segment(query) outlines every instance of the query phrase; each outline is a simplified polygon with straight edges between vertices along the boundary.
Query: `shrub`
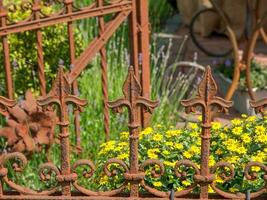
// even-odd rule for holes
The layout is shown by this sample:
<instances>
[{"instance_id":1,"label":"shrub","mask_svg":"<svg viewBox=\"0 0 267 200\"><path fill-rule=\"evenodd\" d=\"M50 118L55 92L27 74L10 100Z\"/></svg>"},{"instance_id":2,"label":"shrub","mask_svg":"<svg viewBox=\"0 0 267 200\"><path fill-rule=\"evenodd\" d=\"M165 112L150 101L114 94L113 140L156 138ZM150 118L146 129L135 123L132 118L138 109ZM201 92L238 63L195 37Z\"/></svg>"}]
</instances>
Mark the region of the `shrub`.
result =
<instances>
[{"instance_id":1,"label":"shrub","mask_svg":"<svg viewBox=\"0 0 267 200\"><path fill-rule=\"evenodd\" d=\"M218 169L216 176L217 187L227 191L235 192L239 191L244 193L248 188L252 191L256 190L264 185L264 180L260 168L253 166L252 171L258 172L261 176L255 181L246 180L243 175L246 164L251 161L257 161L263 163L267 163L267 158L266 154L267 150L267 117L263 119L255 116L246 117L244 114L242 119L235 119L231 121L231 125L227 126L223 126L218 122L213 122L212 125L211 153L209 159L210 166L214 166L217 162L222 161L231 163L235 169L235 174L234 178L228 182L224 182L218 174L223 169ZM153 178L151 174L152 167L146 168L146 183L155 188L164 191L170 190L168 186L172 184L177 192L189 186L193 181L194 169L187 169L187 180L180 180L175 176L174 169L176 162L185 159L193 161L200 168L201 150L201 129L199 123L189 123L188 128L180 129L176 129L173 127L166 127L162 125L147 128L140 133L139 150L140 164L149 159L158 159L164 163L165 169L164 175L160 178ZM129 133L123 132L118 140L110 141L101 145L101 149L98 154L99 157L98 162L99 170L109 158L117 158L122 160L129 164L129 147L128 143ZM110 179L101 171L100 175L98 179L101 189L113 189L122 182L123 177L118 175L114 179ZM154 166L156 170L159 170L158 166Z\"/></svg>"}]
</instances>

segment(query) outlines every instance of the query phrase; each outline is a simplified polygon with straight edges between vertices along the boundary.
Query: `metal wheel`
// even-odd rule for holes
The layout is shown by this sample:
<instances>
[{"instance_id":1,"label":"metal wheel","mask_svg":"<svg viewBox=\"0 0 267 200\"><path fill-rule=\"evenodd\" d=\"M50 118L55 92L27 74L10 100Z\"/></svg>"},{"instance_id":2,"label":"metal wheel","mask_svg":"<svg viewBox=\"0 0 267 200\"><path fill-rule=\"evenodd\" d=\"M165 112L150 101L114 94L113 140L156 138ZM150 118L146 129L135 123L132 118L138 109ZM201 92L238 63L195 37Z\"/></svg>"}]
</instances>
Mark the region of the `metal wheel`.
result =
<instances>
[{"instance_id":1,"label":"metal wheel","mask_svg":"<svg viewBox=\"0 0 267 200\"><path fill-rule=\"evenodd\" d=\"M208 12L212 12L217 13L215 9L211 8L207 8L207 9L200 10L200 11L196 13L194 17L192 19L189 28L190 35L192 39L192 40L197 47L203 52L207 55L213 57L225 57L231 54L232 52L232 48L224 52L220 53L214 52L210 50L209 50L205 47L198 41L194 31L195 24L199 18L201 14L207 13Z\"/></svg>"}]
</instances>

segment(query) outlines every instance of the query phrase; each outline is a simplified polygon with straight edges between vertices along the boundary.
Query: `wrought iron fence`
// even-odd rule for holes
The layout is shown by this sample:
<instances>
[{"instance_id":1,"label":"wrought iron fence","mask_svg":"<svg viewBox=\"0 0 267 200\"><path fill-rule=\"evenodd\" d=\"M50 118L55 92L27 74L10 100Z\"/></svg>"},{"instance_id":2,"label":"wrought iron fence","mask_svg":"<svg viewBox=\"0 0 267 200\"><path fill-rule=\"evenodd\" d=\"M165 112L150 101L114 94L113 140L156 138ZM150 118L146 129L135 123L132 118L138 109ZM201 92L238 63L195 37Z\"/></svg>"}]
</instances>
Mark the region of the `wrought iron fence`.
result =
<instances>
[{"instance_id":1,"label":"wrought iron fence","mask_svg":"<svg viewBox=\"0 0 267 200\"><path fill-rule=\"evenodd\" d=\"M174 170L177 179L184 180L187 176L186 172L181 168L190 168L194 170L193 183L182 191L176 191L166 192L153 188L145 182L146 175L145 171L148 166L156 166L161 170L152 172L153 177L161 177L164 173L164 165L160 160L150 159L140 164L138 148L140 128L140 122L138 119L139 108L141 107L152 113L153 109L157 107L158 103L142 96L141 86L135 75L133 67L130 67L127 78L123 86L123 92L124 96L115 101L108 102L108 107L119 113L126 107L129 117L129 165L123 161L116 158L108 159L104 166L104 172L107 176L114 177L119 172L109 167L115 163L117 167L123 169L122 173L124 180L123 184L119 188L109 191L95 191L88 189L84 186L79 184L80 172L85 178L90 178L94 175L96 168L93 161L85 159L78 160L73 164L70 163L70 137L68 116L69 110L68 104L73 104L80 112L87 103L85 100L80 99L76 96L71 94L71 85L68 79L68 72L64 72L63 68L61 65L52 89L46 96L40 97L37 101L38 105L45 111L50 112L55 104L58 109L58 121L61 153L60 157L61 162L59 167L50 162L44 164L40 166L39 171L40 181L50 181L53 176L57 184L53 187L43 191L35 191L17 184L9 178L10 169L17 173L21 172L27 164L27 159L25 155L18 152L3 154L0 160L0 176L1 180L0 191L0 199L59 199L63 198L72 199L91 199L95 198L106 199L125 199L129 198L134 199L140 198L151 199L161 198L194 199L244 199L249 197L253 199L267 199L264 194L267 190L266 184L256 192L248 194L226 192L217 187L215 179L218 175L222 180L226 182L234 178L235 171L233 165L227 162L219 162L210 168L209 165L209 158L211 146L211 125L213 108L217 107L221 111L225 112L231 107L232 103L216 96L217 90L217 86L213 78L210 67L207 67L202 80L199 86L197 96L191 99L181 102L185 107L187 112L194 112L198 106L202 108L202 131L199 137L201 137L201 163L199 168L196 163L189 160L177 160ZM251 169L258 166L265 174L264 179L266 183L267 166L263 163L257 162L249 162L244 169L244 177L248 180L252 180L257 179L257 174ZM16 105L16 101L1 97L0 100L2 113L7 112ZM267 104L267 99L251 102L252 107L264 115L264 109ZM208 190L209 185L219 196L209 195ZM199 196L193 196L189 195L197 188L200 188ZM90 170L82 172L78 171L77 168L87 166ZM6 168L6 163L12 163L13 169ZM145 196L139 191L141 187L147 192ZM10 188L9 192L4 191L4 186ZM223 170L218 173L218 169Z\"/></svg>"},{"instance_id":2,"label":"wrought iron fence","mask_svg":"<svg viewBox=\"0 0 267 200\"><path fill-rule=\"evenodd\" d=\"M13 153L3 153L0 158L0 199L136 199L140 198L149 199L166 199L170 198L185 199L242 199L249 198L266 199L265 191L267 191L266 180L267 167L264 163L250 162L245 166L244 173L245 178L249 180L257 179L257 175L251 171L254 166L259 167L265 174L265 185L255 193L247 194L226 192L217 187L215 180L217 175L226 182L234 178L234 167L228 162L218 162L213 167L209 168L209 158L211 146L211 127L213 108L217 107L221 111L226 111L231 107L232 103L217 96L217 87L212 75L211 70L208 66L199 87L198 95L190 100L185 100L181 103L185 106L187 112L194 112L198 106L202 108L202 131L200 135L201 139L201 167L189 160L177 160L174 169L176 179L183 180L187 175L183 168L191 168L194 172L194 182L182 191L161 191L147 184L145 180L146 175L145 171L148 166L158 166L159 171L153 170L151 174L155 177L161 177L164 173L164 164L159 160L152 159L140 163L139 154L139 136L141 124L140 115L140 108L146 113L152 113L157 106L159 102L150 100L148 90L149 86L148 29L147 12L145 8L147 2L142 0L130 1L115 0L103 5L103 1L99 0L98 3L82 9L75 9L71 0L59 1L65 6L61 12L51 16L41 16L40 7L40 1L34 1L34 4L28 4L35 18L18 23L7 25L6 9L1 2L1 13L2 25L0 31L3 41L5 56L5 65L9 97L0 97L0 112L9 119L9 129L5 129L8 139L12 140L19 131L23 132L32 131L36 133L45 133L48 143L53 141L55 124L60 127L59 135L60 143L60 165L57 166L51 162L40 165L38 174L42 182L49 182L52 178L57 183L45 190L37 191L18 184L9 178L11 171L16 174L23 171L28 161L24 154L15 151L20 148L29 149L38 148L40 144L34 140L30 140L27 136L20 138L24 146L15 146ZM107 108L119 113L123 111L123 107L127 108L129 119L128 125L129 129L129 164L116 158L108 159L104 166L104 173L111 178L120 172L109 167L114 165L124 170L120 173L124 179L123 184L116 189L108 191L94 191L79 183L79 177L91 178L95 174L96 168L94 162L85 158L72 163L70 161L70 137L69 104L74 105L79 113L88 102L79 98L77 93L72 93L75 89L74 82L86 65L97 52L101 52L102 59L101 66L103 70L103 86L106 73L105 53L104 44L116 29L129 15L132 34L132 61L133 67L129 68L128 76L123 86L123 97L115 101L109 102L105 100ZM42 90L42 96L35 100L29 92L26 96L26 101L21 103L23 108L30 114L30 119L40 119L41 127L33 120L28 125L29 129L17 125L12 129L12 116L19 115L22 120L24 116L18 108L17 102L12 99L13 94L11 81L7 35L21 31L34 29L40 35L40 28L59 22L67 22L69 28L71 56L74 67L68 72L64 71L61 64L51 90L47 95L44 87L45 83L41 84ZM93 16L100 17L100 35L89 46L87 50L76 60L74 56L74 50L72 36L72 21ZM253 107L264 116L264 110L267 104L267 99L250 102ZM40 37L38 52L40 73L39 74L40 82L44 81L43 64ZM105 25L101 18L105 14L114 12L118 13L112 21ZM208 194L208 186L211 186L218 196ZM197 188L201 189L198 195L192 193ZM86 166L89 170L81 171L77 169ZM141 51L142 55L143 60L138 60L138 55ZM139 76L139 65L144 72ZM6 164L11 164L12 168L8 168ZM140 192L141 187L146 193ZM224 171L218 173L219 169Z\"/></svg>"}]
</instances>

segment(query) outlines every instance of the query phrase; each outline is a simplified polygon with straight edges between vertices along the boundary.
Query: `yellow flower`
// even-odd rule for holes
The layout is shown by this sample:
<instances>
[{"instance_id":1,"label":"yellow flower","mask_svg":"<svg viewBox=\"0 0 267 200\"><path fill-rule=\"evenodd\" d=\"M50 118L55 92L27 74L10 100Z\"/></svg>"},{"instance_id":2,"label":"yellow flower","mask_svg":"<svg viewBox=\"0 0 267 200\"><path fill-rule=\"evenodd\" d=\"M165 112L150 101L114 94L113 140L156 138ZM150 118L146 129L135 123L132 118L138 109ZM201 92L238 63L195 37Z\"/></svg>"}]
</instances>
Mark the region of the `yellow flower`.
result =
<instances>
[{"instance_id":1,"label":"yellow flower","mask_svg":"<svg viewBox=\"0 0 267 200\"><path fill-rule=\"evenodd\" d=\"M189 181L185 180L181 182L183 183L182 184L187 187L188 186L192 185L191 184Z\"/></svg>"},{"instance_id":2,"label":"yellow flower","mask_svg":"<svg viewBox=\"0 0 267 200\"><path fill-rule=\"evenodd\" d=\"M241 138L243 142L247 144L251 142L251 138L249 134L247 133L246 133L242 135Z\"/></svg>"},{"instance_id":3,"label":"yellow flower","mask_svg":"<svg viewBox=\"0 0 267 200\"><path fill-rule=\"evenodd\" d=\"M267 133L266 132L266 128L262 125L260 126L256 126L255 129L255 133L258 135Z\"/></svg>"},{"instance_id":4,"label":"yellow flower","mask_svg":"<svg viewBox=\"0 0 267 200\"><path fill-rule=\"evenodd\" d=\"M173 166L175 166L175 162L166 161L162 162L167 166L175 167Z\"/></svg>"},{"instance_id":5,"label":"yellow flower","mask_svg":"<svg viewBox=\"0 0 267 200\"><path fill-rule=\"evenodd\" d=\"M174 145L175 149L182 150L184 147L182 143L177 143Z\"/></svg>"},{"instance_id":6,"label":"yellow flower","mask_svg":"<svg viewBox=\"0 0 267 200\"><path fill-rule=\"evenodd\" d=\"M99 183L100 185L104 185L108 183L108 176L106 175L102 177L101 176Z\"/></svg>"},{"instance_id":7,"label":"yellow flower","mask_svg":"<svg viewBox=\"0 0 267 200\"><path fill-rule=\"evenodd\" d=\"M249 117L245 114L242 114L241 116L242 118L246 118Z\"/></svg>"},{"instance_id":8,"label":"yellow flower","mask_svg":"<svg viewBox=\"0 0 267 200\"><path fill-rule=\"evenodd\" d=\"M209 159L209 166L214 166L216 162L214 157L212 156L210 156Z\"/></svg>"},{"instance_id":9,"label":"yellow flower","mask_svg":"<svg viewBox=\"0 0 267 200\"><path fill-rule=\"evenodd\" d=\"M123 160L128 158L129 156L129 154L125 153L121 154L118 156L118 160L119 159Z\"/></svg>"},{"instance_id":10,"label":"yellow flower","mask_svg":"<svg viewBox=\"0 0 267 200\"><path fill-rule=\"evenodd\" d=\"M247 153L247 149L244 147L242 146L236 149L236 151L237 153L242 154L246 154Z\"/></svg>"},{"instance_id":11,"label":"yellow flower","mask_svg":"<svg viewBox=\"0 0 267 200\"><path fill-rule=\"evenodd\" d=\"M259 134L257 135L255 141L256 139L256 142L266 143L267 141L267 135L265 134Z\"/></svg>"},{"instance_id":12,"label":"yellow flower","mask_svg":"<svg viewBox=\"0 0 267 200\"><path fill-rule=\"evenodd\" d=\"M200 148L195 145L193 145L190 149L189 151L195 154L200 154L201 150Z\"/></svg>"},{"instance_id":13,"label":"yellow flower","mask_svg":"<svg viewBox=\"0 0 267 200\"><path fill-rule=\"evenodd\" d=\"M148 135L152 133L153 131L154 130L150 127L148 127L144 130L140 132L142 133L139 134L144 135Z\"/></svg>"},{"instance_id":14,"label":"yellow flower","mask_svg":"<svg viewBox=\"0 0 267 200\"><path fill-rule=\"evenodd\" d=\"M208 191L208 193L215 193L215 191L211 188L213 187L209 186Z\"/></svg>"},{"instance_id":15,"label":"yellow flower","mask_svg":"<svg viewBox=\"0 0 267 200\"><path fill-rule=\"evenodd\" d=\"M123 132L121 133L120 134L120 138L123 139L128 139L129 137L129 132Z\"/></svg>"},{"instance_id":16,"label":"yellow flower","mask_svg":"<svg viewBox=\"0 0 267 200\"><path fill-rule=\"evenodd\" d=\"M200 115L199 117L198 115L198 119L201 123L202 121L202 115Z\"/></svg>"},{"instance_id":17,"label":"yellow flower","mask_svg":"<svg viewBox=\"0 0 267 200\"><path fill-rule=\"evenodd\" d=\"M163 137L162 135L157 133L158 134L155 134L152 138L152 140L156 141L160 141L164 138Z\"/></svg>"},{"instance_id":18,"label":"yellow flower","mask_svg":"<svg viewBox=\"0 0 267 200\"><path fill-rule=\"evenodd\" d=\"M196 131L192 131L190 134L191 137L198 137L199 135L200 134Z\"/></svg>"},{"instance_id":19,"label":"yellow flower","mask_svg":"<svg viewBox=\"0 0 267 200\"><path fill-rule=\"evenodd\" d=\"M157 124L156 126L157 128L161 128L163 126L161 124Z\"/></svg>"},{"instance_id":20,"label":"yellow flower","mask_svg":"<svg viewBox=\"0 0 267 200\"><path fill-rule=\"evenodd\" d=\"M182 132L182 130L168 130L166 133L166 137L169 138L171 137L180 135Z\"/></svg>"},{"instance_id":21,"label":"yellow flower","mask_svg":"<svg viewBox=\"0 0 267 200\"><path fill-rule=\"evenodd\" d=\"M220 138L224 140L225 138L226 140L227 136L225 133L221 132L219 136L220 136Z\"/></svg>"},{"instance_id":22,"label":"yellow flower","mask_svg":"<svg viewBox=\"0 0 267 200\"><path fill-rule=\"evenodd\" d=\"M238 191L240 191L236 188L232 187L228 190L231 192L234 193Z\"/></svg>"},{"instance_id":23,"label":"yellow flower","mask_svg":"<svg viewBox=\"0 0 267 200\"><path fill-rule=\"evenodd\" d=\"M192 157L193 156L189 151L185 151L183 154L184 157L188 159Z\"/></svg>"},{"instance_id":24,"label":"yellow flower","mask_svg":"<svg viewBox=\"0 0 267 200\"><path fill-rule=\"evenodd\" d=\"M129 144L126 142L122 142L118 143L118 146L127 146Z\"/></svg>"},{"instance_id":25,"label":"yellow flower","mask_svg":"<svg viewBox=\"0 0 267 200\"><path fill-rule=\"evenodd\" d=\"M254 122L255 121L257 117L255 116L251 116L246 119L246 120L250 122Z\"/></svg>"},{"instance_id":26,"label":"yellow flower","mask_svg":"<svg viewBox=\"0 0 267 200\"><path fill-rule=\"evenodd\" d=\"M241 125L242 124L242 120L238 119L234 119L230 121L232 122L231 123L235 126Z\"/></svg>"},{"instance_id":27,"label":"yellow flower","mask_svg":"<svg viewBox=\"0 0 267 200\"><path fill-rule=\"evenodd\" d=\"M199 128L198 124L196 123L191 123L191 122L188 124L191 129L195 129L194 130Z\"/></svg>"},{"instance_id":28,"label":"yellow flower","mask_svg":"<svg viewBox=\"0 0 267 200\"><path fill-rule=\"evenodd\" d=\"M168 150L164 150L162 153L165 155L170 155L170 152Z\"/></svg>"},{"instance_id":29,"label":"yellow flower","mask_svg":"<svg viewBox=\"0 0 267 200\"><path fill-rule=\"evenodd\" d=\"M147 152L149 158L153 159L157 159L158 157L159 156L155 153L159 153L161 151L157 148L155 149L149 149Z\"/></svg>"},{"instance_id":30,"label":"yellow flower","mask_svg":"<svg viewBox=\"0 0 267 200\"><path fill-rule=\"evenodd\" d=\"M242 127L238 126L234 128L233 127L232 133L236 135L241 135L243 131Z\"/></svg>"},{"instance_id":31,"label":"yellow flower","mask_svg":"<svg viewBox=\"0 0 267 200\"><path fill-rule=\"evenodd\" d=\"M173 142L166 142L166 145L169 146L173 146L174 145Z\"/></svg>"},{"instance_id":32,"label":"yellow flower","mask_svg":"<svg viewBox=\"0 0 267 200\"><path fill-rule=\"evenodd\" d=\"M211 123L212 127L213 130L217 130L221 128L221 123L219 122L213 122Z\"/></svg>"},{"instance_id":33,"label":"yellow flower","mask_svg":"<svg viewBox=\"0 0 267 200\"><path fill-rule=\"evenodd\" d=\"M155 182L152 184L156 187L161 187L162 185L163 184L159 181Z\"/></svg>"}]
</instances>

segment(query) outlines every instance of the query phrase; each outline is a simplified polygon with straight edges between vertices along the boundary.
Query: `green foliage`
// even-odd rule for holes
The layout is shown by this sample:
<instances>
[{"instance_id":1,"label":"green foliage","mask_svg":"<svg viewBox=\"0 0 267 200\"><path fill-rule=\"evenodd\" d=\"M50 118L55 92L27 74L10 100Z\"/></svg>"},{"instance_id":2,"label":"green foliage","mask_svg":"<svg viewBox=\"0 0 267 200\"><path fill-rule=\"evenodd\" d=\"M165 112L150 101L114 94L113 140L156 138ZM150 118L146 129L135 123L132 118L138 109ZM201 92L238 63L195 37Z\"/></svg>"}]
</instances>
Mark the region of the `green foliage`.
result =
<instances>
[{"instance_id":1,"label":"green foliage","mask_svg":"<svg viewBox=\"0 0 267 200\"><path fill-rule=\"evenodd\" d=\"M247 190L255 191L264 185L264 171L258 167L254 166L249 170L249 173L255 172L259 174L258 178L254 180L247 180L243 174L246 164L251 161L266 163L267 159L266 153L267 149L267 139L266 135L267 125L267 118L262 119L255 116L248 117L244 115L242 119L233 119L230 126L223 126L218 122L212 122L211 154L209 158L209 163L210 167L214 166L217 162L222 161L230 163L235 169L235 177L229 181L224 181L220 175L223 171L228 175L231 173L227 167L223 168L218 168L216 172L216 183L218 187L224 190L234 192L244 192ZM188 128L178 129L159 124L153 127L149 127L140 133L139 148L139 158L141 163L149 159L157 159L164 163L165 169L164 175L159 178L152 177L152 171L155 170L158 174L160 170L158 165L154 165L146 167L146 183L151 186L162 191L169 191L169 185L172 184L176 191L183 190L192 184L195 171L191 168L186 169L182 167L179 168L180 171L186 170L187 174L186 179L180 179L175 176L174 169L176 163L184 159L193 161L199 168L201 161L201 128L199 123L189 123ZM105 173L99 172L108 159L113 158L117 158L122 160L129 164L129 132L122 132L117 140L110 141L101 145L101 149L98 154L98 165L99 171L97 177L99 188L106 190L115 189L123 180L123 175L117 175L112 178L108 178ZM118 168L117 164L112 168Z\"/></svg>"},{"instance_id":2,"label":"green foliage","mask_svg":"<svg viewBox=\"0 0 267 200\"><path fill-rule=\"evenodd\" d=\"M255 60L252 60L251 67L251 78L253 87L259 89L266 89L267 81L267 66L265 66L256 62ZM233 77L233 73L234 69L233 62L230 60L228 60L224 63L218 66L218 71L222 73L228 78L232 79ZM246 72L244 71L241 72L240 84L240 88L242 89L246 89Z\"/></svg>"}]
</instances>

